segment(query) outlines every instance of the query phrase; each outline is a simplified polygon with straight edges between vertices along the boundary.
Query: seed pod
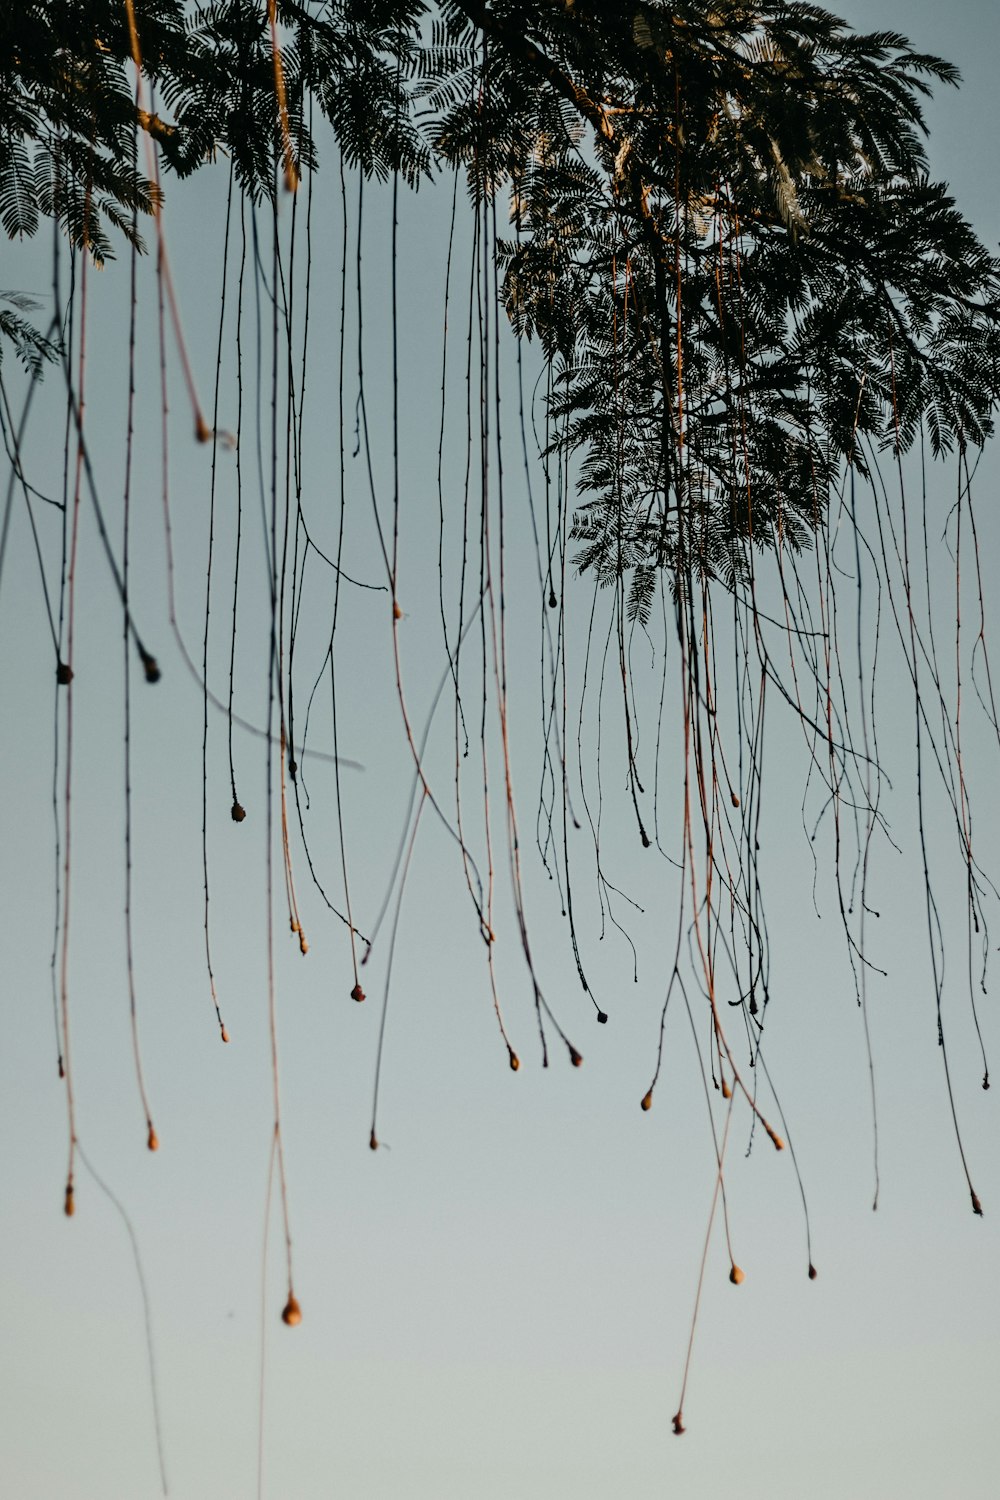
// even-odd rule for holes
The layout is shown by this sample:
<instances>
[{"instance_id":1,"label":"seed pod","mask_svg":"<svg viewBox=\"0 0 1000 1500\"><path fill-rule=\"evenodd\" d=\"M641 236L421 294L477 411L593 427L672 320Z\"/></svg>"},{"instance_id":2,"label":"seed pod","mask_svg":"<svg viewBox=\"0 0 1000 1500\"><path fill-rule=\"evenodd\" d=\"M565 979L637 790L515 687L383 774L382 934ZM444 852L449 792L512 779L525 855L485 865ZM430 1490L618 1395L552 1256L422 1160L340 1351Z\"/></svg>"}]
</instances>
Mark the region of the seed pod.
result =
<instances>
[{"instance_id":1,"label":"seed pod","mask_svg":"<svg viewBox=\"0 0 1000 1500\"><path fill-rule=\"evenodd\" d=\"M224 1043L228 1043L230 1039L228 1032L224 1024L221 1028L221 1039Z\"/></svg>"},{"instance_id":2,"label":"seed pod","mask_svg":"<svg viewBox=\"0 0 1000 1500\"><path fill-rule=\"evenodd\" d=\"M517 1054L511 1049L509 1049L509 1064L512 1071L518 1071L520 1067L520 1060Z\"/></svg>"},{"instance_id":3,"label":"seed pod","mask_svg":"<svg viewBox=\"0 0 1000 1500\"><path fill-rule=\"evenodd\" d=\"M398 601L394 601L393 610L393 617L396 622L403 618L403 613L399 604Z\"/></svg>"},{"instance_id":4,"label":"seed pod","mask_svg":"<svg viewBox=\"0 0 1000 1500\"><path fill-rule=\"evenodd\" d=\"M745 1279L745 1272L734 1262L731 1267L729 1278L730 1282L735 1285L740 1285Z\"/></svg>"},{"instance_id":5,"label":"seed pod","mask_svg":"<svg viewBox=\"0 0 1000 1500\"><path fill-rule=\"evenodd\" d=\"M653 1092L651 1087L641 1100L641 1108L644 1112L648 1112L651 1108L653 1100Z\"/></svg>"},{"instance_id":6,"label":"seed pod","mask_svg":"<svg viewBox=\"0 0 1000 1500\"><path fill-rule=\"evenodd\" d=\"M301 954L304 956L309 952L309 944L300 926L299 930L299 945Z\"/></svg>"},{"instance_id":7,"label":"seed pod","mask_svg":"<svg viewBox=\"0 0 1000 1500\"><path fill-rule=\"evenodd\" d=\"M577 1068L581 1067L583 1062L583 1057L574 1047L570 1046L569 1050L570 1054L570 1058L573 1066Z\"/></svg>"},{"instance_id":8,"label":"seed pod","mask_svg":"<svg viewBox=\"0 0 1000 1500\"><path fill-rule=\"evenodd\" d=\"M810 1262L808 1269L808 1275L810 1280L816 1280L818 1273L816 1267Z\"/></svg>"},{"instance_id":9,"label":"seed pod","mask_svg":"<svg viewBox=\"0 0 1000 1500\"><path fill-rule=\"evenodd\" d=\"M302 1314L300 1305L293 1293L289 1292L287 1301L281 1315L282 1321L289 1327L297 1326L302 1320Z\"/></svg>"},{"instance_id":10,"label":"seed pod","mask_svg":"<svg viewBox=\"0 0 1000 1500\"><path fill-rule=\"evenodd\" d=\"M360 1003L364 1001L366 997L365 993L361 987L360 983L356 983L351 992L351 997L355 1002Z\"/></svg>"},{"instance_id":11,"label":"seed pod","mask_svg":"<svg viewBox=\"0 0 1000 1500\"><path fill-rule=\"evenodd\" d=\"M974 1190L971 1194L972 1204L973 1210L976 1215L982 1217L983 1213L981 1202Z\"/></svg>"},{"instance_id":12,"label":"seed pod","mask_svg":"<svg viewBox=\"0 0 1000 1500\"><path fill-rule=\"evenodd\" d=\"M68 1182L66 1186L64 1200L64 1214L68 1217L72 1217L75 1212L74 1189L72 1182Z\"/></svg>"},{"instance_id":13,"label":"seed pod","mask_svg":"<svg viewBox=\"0 0 1000 1500\"><path fill-rule=\"evenodd\" d=\"M147 682L151 684L157 683L161 677L161 672L158 664L155 658L151 655L144 652L141 658L145 676Z\"/></svg>"},{"instance_id":14,"label":"seed pod","mask_svg":"<svg viewBox=\"0 0 1000 1500\"><path fill-rule=\"evenodd\" d=\"M733 808L735 809L740 807L740 800L735 792L731 792L731 800Z\"/></svg>"},{"instance_id":15,"label":"seed pod","mask_svg":"<svg viewBox=\"0 0 1000 1500\"><path fill-rule=\"evenodd\" d=\"M60 660L57 664L56 677L57 684L60 686L68 686L73 679L74 674L71 667L66 663Z\"/></svg>"},{"instance_id":16,"label":"seed pod","mask_svg":"<svg viewBox=\"0 0 1000 1500\"><path fill-rule=\"evenodd\" d=\"M608 1014L600 1010L597 1012L597 1020L599 1024L606 1024L608 1020Z\"/></svg>"},{"instance_id":17,"label":"seed pod","mask_svg":"<svg viewBox=\"0 0 1000 1500\"><path fill-rule=\"evenodd\" d=\"M239 823L243 821L246 817L246 813L244 808L238 801L234 801L231 810L231 816L233 821Z\"/></svg>"},{"instance_id":18,"label":"seed pod","mask_svg":"<svg viewBox=\"0 0 1000 1500\"><path fill-rule=\"evenodd\" d=\"M147 1146L149 1151L154 1152L158 1150L159 1146L158 1136L151 1122L148 1129Z\"/></svg>"},{"instance_id":19,"label":"seed pod","mask_svg":"<svg viewBox=\"0 0 1000 1500\"><path fill-rule=\"evenodd\" d=\"M198 412L196 418L195 432L196 440L200 443L204 443L208 442L212 439L213 433L204 420L202 414Z\"/></svg>"},{"instance_id":20,"label":"seed pod","mask_svg":"<svg viewBox=\"0 0 1000 1500\"><path fill-rule=\"evenodd\" d=\"M673 1428L674 1435L681 1435L686 1431L683 1421L682 1412L679 1410L674 1416L672 1420Z\"/></svg>"},{"instance_id":21,"label":"seed pod","mask_svg":"<svg viewBox=\"0 0 1000 1500\"><path fill-rule=\"evenodd\" d=\"M732 1089L723 1075L721 1082L721 1091L724 1099L729 1100L732 1096Z\"/></svg>"},{"instance_id":22,"label":"seed pod","mask_svg":"<svg viewBox=\"0 0 1000 1500\"><path fill-rule=\"evenodd\" d=\"M372 1129L369 1142L370 1150L375 1151L379 1148L379 1143L374 1129Z\"/></svg>"}]
</instances>

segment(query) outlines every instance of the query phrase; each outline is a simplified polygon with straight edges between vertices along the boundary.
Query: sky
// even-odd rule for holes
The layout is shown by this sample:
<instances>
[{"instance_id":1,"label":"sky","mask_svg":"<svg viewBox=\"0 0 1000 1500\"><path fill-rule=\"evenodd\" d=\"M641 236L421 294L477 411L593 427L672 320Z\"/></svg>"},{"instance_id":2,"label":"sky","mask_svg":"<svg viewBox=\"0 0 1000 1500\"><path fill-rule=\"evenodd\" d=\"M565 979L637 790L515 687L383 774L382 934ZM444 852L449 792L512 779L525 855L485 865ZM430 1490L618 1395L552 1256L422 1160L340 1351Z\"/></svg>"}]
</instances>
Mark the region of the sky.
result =
<instances>
[{"instance_id":1,"label":"sky","mask_svg":"<svg viewBox=\"0 0 1000 1500\"><path fill-rule=\"evenodd\" d=\"M73 1219L62 1215L68 1129L53 1024L52 654L26 519L17 508L0 593L3 911L0 920L0 1278L3 1338L0 1476L17 1500L141 1500L162 1493L155 1412L171 1496L524 1500L647 1492L680 1500L739 1490L749 1500L995 1495L995 1354L1000 1326L996 1091L984 1092L963 977L963 881L937 801L930 819L931 861L949 943L946 1000L956 1098L984 1218L972 1215L950 1121L936 1036L914 806L913 712L890 640L880 667L880 739L893 839L873 856L873 954L888 976L868 986L878 1094L880 1198L873 1214L873 1139L864 1035L827 873L817 883L799 809L806 766L801 731L775 711L770 722L761 861L768 882L773 972L767 1055L809 1203L814 1281L794 1167L735 1111L727 1170L728 1215L745 1281L735 1288L717 1221L710 1240L681 1441L672 1434L716 1170L694 1041L680 1006L670 1011L654 1108L639 1110L654 1064L678 890L668 866L637 846L622 790L609 769L602 851L613 880L645 910L628 918L639 961L612 930L602 939L593 882L579 878L578 917L592 988L611 1018L600 1028L576 977L557 894L532 847L540 763L537 588L513 406L507 419L512 743L533 951L551 1004L586 1061L576 1070L556 1044L544 1070L501 857L497 862L497 979L522 1067L512 1073L493 1015L484 955L453 843L425 812L401 911L386 1024L376 1153L367 1142L389 944L383 931L356 1006L345 930L311 887L300 845L292 841L308 955L287 935L276 842L275 979L284 1148L300 1327L280 1323L287 1287L279 1200L265 1217L273 1117L268 1019L265 753L250 734L234 737L243 824L233 823L224 718L210 717L208 828L213 969L230 1045L219 1044L202 939L202 700L170 631L162 514L155 280L147 263L140 278L132 595L140 628L164 675L154 689L132 672L133 949L143 1066L161 1149L151 1155L133 1069L124 942L124 786L121 622L87 505L81 528L74 691L73 832L68 991L80 1142L102 1185L80 1164ZM400 204L401 671L414 723L422 726L443 668L437 593L436 457L448 193L445 185ZM343 796L356 924L368 932L394 865L413 777L395 689L389 596L343 584L338 680ZM988 243L1000 239L990 108L998 21L985 5L880 4L847 13L859 26L897 28L960 65L966 84L932 103L932 161ZM318 547L335 549L339 192L333 159L316 187L303 501ZM202 402L211 402L227 180L221 163L170 189L166 225L184 331ZM90 277L86 424L108 514L120 529L128 342L128 259ZM267 431L269 390L254 390L255 303L245 292L243 494L237 707L259 725L266 711L268 628L254 431ZM212 450L196 443L178 361L170 352L170 530L180 633L200 660ZM370 194L364 260L366 396L377 493L385 513L391 478L389 198ZM237 454L218 447L209 681L226 692L234 556ZM361 457L351 459L356 366L349 359L347 572L365 584L384 582ZM51 372L28 430L29 477L42 489L59 490L64 416ZM306 759L314 856L335 902L341 892L330 766ZM982 848L996 847L995 742L970 711L965 748ZM298 632L303 684L322 667L333 595L329 575L316 563ZM461 495L464 325L454 304L445 489L452 511ZM48 295L50 244L5 245L3 283ZM1000 539L991 505L999 465L988 451L975 478L986 579ZM445 700L427 761L449 796L451 707ZM932 475L928 504L939 536L956 490L952 468ZM658 660L635 674L650 735L661 681ZM949 557L937 543L932 590L948 619ZM571 580L566 611L579 628L591 606L588 584ZM231 344L218 427L237 427ZM978 1008L988 1051L1000 1042L992 995ZM329 706L318 705L311 743L330 748ZM503 781L493 724L489 769L497 809ZM37 507L47 547L58 545L57 513ZM480 771L472 758L464 784L473 817Z\"/></svg>"}]
</instances>

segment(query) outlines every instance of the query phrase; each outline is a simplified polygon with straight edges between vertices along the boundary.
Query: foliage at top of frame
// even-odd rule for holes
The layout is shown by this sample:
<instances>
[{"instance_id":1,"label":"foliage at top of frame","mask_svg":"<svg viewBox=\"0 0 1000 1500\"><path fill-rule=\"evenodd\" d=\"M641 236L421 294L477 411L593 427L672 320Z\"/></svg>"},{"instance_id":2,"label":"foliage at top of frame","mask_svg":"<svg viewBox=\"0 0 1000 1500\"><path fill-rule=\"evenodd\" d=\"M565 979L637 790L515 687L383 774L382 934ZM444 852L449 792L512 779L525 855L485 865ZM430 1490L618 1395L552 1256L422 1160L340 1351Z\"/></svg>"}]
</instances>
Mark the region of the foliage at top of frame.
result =
<instances>
[{"instance_id":1,"label":"foliage at top of frame","mask_svg":"<svg viewBox=\"0 0 1000 1500\"><path fill-rule=\"evenodd\" d=\"M476 207L508 193L511 229L498 245L506 309L517 333L538 339L553 367L552 432L581 457L580 562L608 583L635 569L629 610L644 618L655 568L667 567L677 582L702 572L731 581L748 573L754 546L804 546L824 519L831 480L846 459L865 471L879 446L908 447L924 429L935 452L986 440L1000 395L1000 266L928 171L922 103L934 84L958 82L956 70L892 32L858 34L820 6L766 0L490 0L332 0L332 4L229 0L192 8L181 0L133 0L147 102L136 96L127 0L35 0L0 13L0 219L9 235L31 234L46 215L97 258L112 254L112 228L135 240L161 189L143 173L136 126L156 141L165 166L181 177L218 152L230 156L239 186L257 200L278 193L283 149L306 171L316 166L315 111L329 119L346 162L377 178L398 172L414 186L437 166L464 170ZM278 109L272 16L279 38L286 111Z\"/></svg>"}]
</instances>

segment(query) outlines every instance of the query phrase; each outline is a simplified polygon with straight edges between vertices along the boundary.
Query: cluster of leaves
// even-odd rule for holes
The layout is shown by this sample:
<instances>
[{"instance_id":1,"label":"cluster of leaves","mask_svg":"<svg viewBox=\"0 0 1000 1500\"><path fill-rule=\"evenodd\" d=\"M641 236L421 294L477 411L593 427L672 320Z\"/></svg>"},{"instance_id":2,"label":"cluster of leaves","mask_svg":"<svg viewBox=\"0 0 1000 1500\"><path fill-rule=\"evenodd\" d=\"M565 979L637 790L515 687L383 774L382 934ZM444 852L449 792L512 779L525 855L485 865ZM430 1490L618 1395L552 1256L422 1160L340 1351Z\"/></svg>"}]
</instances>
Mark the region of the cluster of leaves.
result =
<instances>
[{"instance_id":1,"label":"cluster of leaves","mask_svg":"<svg viewBox=\"0 0 1000 1500\"><path fill-rule=\"evenodd\" d=\"M921 103L934 83L957 83L956 70L891 33L857 35L831 13L807 4L638 0L627 8L597 0L545 4L444 2L453 45L478 39L476 88L465 86L436 121L436 150L468 163L478 189L492 188L504 163L513 191L515 235L500 247L507 309L517 331L537 337L558 370L552 407L558 442L583 451L578 563L608 583L635 569L630 607L642 617L652 569L667 566L680 587L696 572L731 579L749 572L752 546L803 546L824 519L831 481L845 460L865 470L879 446L910 446L925 424L934 452L987 439L1000 395L1000 268L928 170Z\"/></svg>"},{"instance_id":2,"label":"cluster of leaves","mask_svg":"<svg viewBox=\"0 0 1000 1500\"><path fill-rule=\"evenodd\" d=\"M746 573L753 545L803 545L823 519L831 477L846 459L865 469L871 446L911 443L925 423L935 450L986 439L1000 394L1000 263L984 249L941 185L929 180L920 103L934 83L956 83L955 70L891 33L860 35L813 4L733 0L439 0L432 14L420 0L340 0L314 7L288 0L223 0L195 9L178 0L32 0L0 16L0 216L9 235L30 234L48 214L93 255L109 255L108 223L134 238L136 216L154 210L159 188L137 168L136 124L156 138L167 166L182 176L221 150L230 157L239 186L255 200L278 192L283 151L308 170L317 164L313 111L329 119L346 162L377 178L397 171L414 186L436 163L466 170L475 202L510 192L513 233L498 247L507 310L517 332L538 339L554 370L552 414L560 443L581 451L580 563L609 582L631 568L734 577ZM146 109L134 93L132 13L150 100Z\"/></svg>"}]
</instances>

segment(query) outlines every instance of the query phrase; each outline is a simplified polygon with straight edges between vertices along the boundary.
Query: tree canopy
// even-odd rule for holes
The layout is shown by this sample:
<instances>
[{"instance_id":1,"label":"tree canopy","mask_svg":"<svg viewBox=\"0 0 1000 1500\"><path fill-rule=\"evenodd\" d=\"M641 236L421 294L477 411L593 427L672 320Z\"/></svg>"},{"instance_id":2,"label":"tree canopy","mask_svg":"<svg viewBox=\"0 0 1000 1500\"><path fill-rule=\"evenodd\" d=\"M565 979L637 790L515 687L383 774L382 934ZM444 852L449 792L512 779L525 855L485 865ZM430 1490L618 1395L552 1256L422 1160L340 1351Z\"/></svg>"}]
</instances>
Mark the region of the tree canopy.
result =
<instances>
[{"instance_id":1,"label":"tree canopy","mask_svg":"<svg viewBox=\"0 0 1000 1500\"><path fill-rule=\"evenodd\" d=\"M582 452L579 562L609 579L631 572L633 612L647 610L652 569L746 579L749 549L805 542L824 514L829 484L845 459L867 472L866 444L911 446L923 421L936 452L985 440L998 396L1000 266L928 170L921 103L933 82L957 83L956 70L889 31L858 35L826 10L806 4L443 3L337 3L320 7L238 0L192 8L177 0L28 4L5 15L0 114L0 215L9 236L33 234L48 214L97 259L113 254L113 230L135 239L161 196L135 149L136 123L154 139L170 172L183 178L220 151L230 157L238 185L255 200L275 198L284 177L317 167L316 112L328 119L345 163L380 179L395 172L413 185L448 167L462 167L477 203L508 195L511 222L497 242L504 306L517 333L535 338L559 368L550 400L571 448ZM135 56L157 107L137 103L128 72Z\"/></svg>"}]
</instances>

